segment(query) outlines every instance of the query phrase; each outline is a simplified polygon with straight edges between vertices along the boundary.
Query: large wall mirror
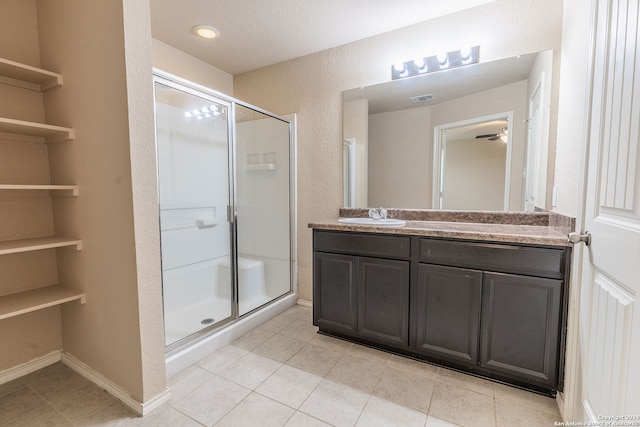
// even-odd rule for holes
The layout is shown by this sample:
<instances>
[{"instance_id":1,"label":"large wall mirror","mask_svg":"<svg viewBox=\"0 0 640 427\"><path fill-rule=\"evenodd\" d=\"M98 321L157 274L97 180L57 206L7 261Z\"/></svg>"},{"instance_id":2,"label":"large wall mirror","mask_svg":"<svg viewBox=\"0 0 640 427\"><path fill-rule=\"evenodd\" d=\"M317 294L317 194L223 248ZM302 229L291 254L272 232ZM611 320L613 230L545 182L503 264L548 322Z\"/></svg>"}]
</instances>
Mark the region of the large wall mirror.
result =
<instances>
[{"instance_id":1,"label":"large wall mirror","mask_svg":"<svg viewBox=\"0 0 640 427\"><path fill-rule=\"evenodd\" d=\"M349 90L343 92L343 204L347 207L392 207L396 208L509 211L552 209L552 198L558 82L558 51L543 51L495 61L476 64Z\"/></svg>"}]
</instances>

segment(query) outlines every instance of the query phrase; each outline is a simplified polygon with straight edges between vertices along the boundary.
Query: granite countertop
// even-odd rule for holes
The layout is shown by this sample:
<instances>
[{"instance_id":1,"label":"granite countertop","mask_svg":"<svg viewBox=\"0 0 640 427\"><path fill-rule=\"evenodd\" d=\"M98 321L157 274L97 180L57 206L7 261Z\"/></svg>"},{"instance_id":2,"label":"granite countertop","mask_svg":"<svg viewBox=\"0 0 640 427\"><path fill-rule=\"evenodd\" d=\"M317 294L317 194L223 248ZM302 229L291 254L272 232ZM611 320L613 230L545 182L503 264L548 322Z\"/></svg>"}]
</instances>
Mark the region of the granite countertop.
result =
<instances>
[{"instance_id":1,"label":"granite countertop","mask_svg":"<svg viewBox=\"0 0 640 427\"><path fill-rule=\"evenodd\" d=\"M501 213L448 211L414 210L395 210L389 209L389 218L405 219L407 225L400 227L387 227L340 223L338 218L310 223L308 228L328 230L349 231L389 234L410 235L507 243L516 243L558 246L570 246L566 235L574 229L575 219L548 212L540 213ZM360 209L340 209L340 217L367 217L366 210Z\"/></svg>"}]
</instances>

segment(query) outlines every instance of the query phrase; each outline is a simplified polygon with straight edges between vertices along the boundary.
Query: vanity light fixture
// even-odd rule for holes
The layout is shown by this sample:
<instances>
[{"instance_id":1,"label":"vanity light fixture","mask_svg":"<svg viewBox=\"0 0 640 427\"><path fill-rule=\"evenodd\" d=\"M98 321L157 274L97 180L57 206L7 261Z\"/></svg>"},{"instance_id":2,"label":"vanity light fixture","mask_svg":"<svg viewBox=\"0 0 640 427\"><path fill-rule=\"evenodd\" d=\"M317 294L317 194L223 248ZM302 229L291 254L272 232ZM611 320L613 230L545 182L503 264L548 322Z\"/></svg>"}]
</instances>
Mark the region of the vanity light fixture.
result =
<instances>
[{"instance_id":1,"label":"vanity light fixture","mask_svg":"<svg viewBox=\"0 0 640 427\"><path fill-rule=\"evenodd\" d=\"M392 65L392 80L438 71L478 63L479 59L479 45L473 47L465 48L441 54L421 58Z\"/></svg>"},{"instance_id":2,"label":"vanity light fixture","mask_svg":"<svg viewBox=\"0 0 640 427\"><path fill-rule=\"evenodd\" d=\"M212 26L208 25L197 25L192 28L192 31L197 35L204 38L208 39L212 39L219 38L220 34L219 30Z\"/></svg>"}]
</instances>

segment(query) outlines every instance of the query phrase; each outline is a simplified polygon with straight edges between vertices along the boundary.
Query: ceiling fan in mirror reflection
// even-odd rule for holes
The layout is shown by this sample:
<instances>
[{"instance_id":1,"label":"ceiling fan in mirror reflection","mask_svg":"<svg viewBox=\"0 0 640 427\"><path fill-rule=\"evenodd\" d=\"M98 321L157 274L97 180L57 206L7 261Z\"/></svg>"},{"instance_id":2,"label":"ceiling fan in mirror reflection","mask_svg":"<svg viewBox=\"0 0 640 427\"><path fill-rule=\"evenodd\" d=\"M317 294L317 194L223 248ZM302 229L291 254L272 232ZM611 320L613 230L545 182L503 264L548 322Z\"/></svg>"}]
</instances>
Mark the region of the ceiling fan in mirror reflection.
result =
<instances>
[{"instance_id":1,"label":"ceiling fan in mirror reflection","mask_svg":"<svg viewBox=\"0 0 640 427\"><path fill-rule=\"evenodd\" d=\"M392 79L394 80L443 70L478 63L479 59L479 46L474 46L436 55L424 57L392 65Z\"/></svg>"},{"instance_id":2,"label":"ceiling fan in mirror reflection","mask_svg":"<svg viewBox=\"0 0 640 427\"><path fill-rule=\"evenodd\" d=\"M508 139L508 129L506 128L502 128L501 132L497 133L478 135L474 138L479 139L488 138L489 141L493 141L500 140L505 143L507 143Z\"/></svg>"}]
</instances>

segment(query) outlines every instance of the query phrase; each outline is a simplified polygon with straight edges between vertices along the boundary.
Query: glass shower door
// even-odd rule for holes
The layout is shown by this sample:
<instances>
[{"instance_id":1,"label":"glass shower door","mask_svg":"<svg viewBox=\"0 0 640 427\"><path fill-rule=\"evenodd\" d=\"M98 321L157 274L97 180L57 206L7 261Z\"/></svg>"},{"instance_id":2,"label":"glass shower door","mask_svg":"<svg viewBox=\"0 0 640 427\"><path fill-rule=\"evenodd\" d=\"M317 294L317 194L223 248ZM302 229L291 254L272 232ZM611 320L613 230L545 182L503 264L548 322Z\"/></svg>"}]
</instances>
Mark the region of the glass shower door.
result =
<instances>
[{"instance_id":1,"label":"glass shower door","mask_svg":"<svg viewBox=\"0 0 640 427\"><path fill-rule=\"evenodd\" d=\"M290 166L290 123L244 106L236 104L235 115L236 169L236 210L238 301L238 309L241 316L291 291L292 285L291 273Z\"/></svg>"},{"instance_id":2,"label":"glass shower door","mask_svg":"<svg viewBox=\"0 0 640 427\"><path fill-rule=\"evenodd\" d=\"M230 125L228 119L229 103L155 76L155 81L158 177L160 214L165 335L165 344L169 346L201 330L229 320L234 316L232 284L230 226L227 220L227 207L230 203L229 154Z\"/></svg>"}]
</instances>

